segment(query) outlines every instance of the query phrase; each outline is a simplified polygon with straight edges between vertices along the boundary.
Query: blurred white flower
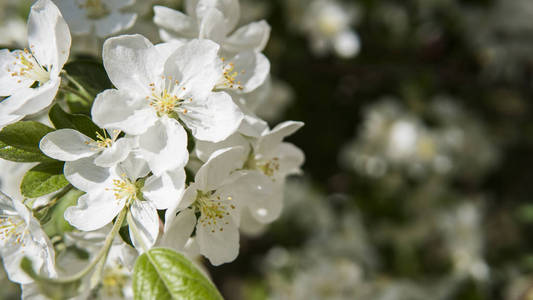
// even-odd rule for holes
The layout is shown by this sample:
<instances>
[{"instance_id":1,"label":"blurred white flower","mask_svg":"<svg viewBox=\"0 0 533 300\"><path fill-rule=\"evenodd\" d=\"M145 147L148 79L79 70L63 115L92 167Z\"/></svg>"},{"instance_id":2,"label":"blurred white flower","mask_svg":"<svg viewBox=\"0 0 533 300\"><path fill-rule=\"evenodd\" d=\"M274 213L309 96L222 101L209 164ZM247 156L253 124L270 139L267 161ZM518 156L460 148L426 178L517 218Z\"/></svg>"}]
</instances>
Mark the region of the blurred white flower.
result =
<instances>
[{"instance_id":1,"label":"blurred white flower","mask_svg":"<svg viewBox=\"0 0 533 300\"><path fill-rule=\"evenodd\" d=\"M109 36L131 27L135 22L137 15L138 14L124 11L125 8L130 7L135 4L135 0L54 0L62 12L73 34L78 35L84 35L91 34L101 38Z\"/></svg>"}]
</instances>

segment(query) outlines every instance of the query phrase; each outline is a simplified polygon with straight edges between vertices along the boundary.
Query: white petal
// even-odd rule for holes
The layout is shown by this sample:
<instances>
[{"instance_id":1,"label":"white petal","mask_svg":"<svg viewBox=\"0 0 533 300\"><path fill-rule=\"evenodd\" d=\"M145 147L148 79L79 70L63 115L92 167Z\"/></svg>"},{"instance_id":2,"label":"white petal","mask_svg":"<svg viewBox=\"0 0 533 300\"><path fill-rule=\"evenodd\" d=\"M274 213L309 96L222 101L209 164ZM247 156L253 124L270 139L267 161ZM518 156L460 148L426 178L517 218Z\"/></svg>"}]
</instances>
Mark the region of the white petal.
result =
<instances>
[{"instance_id":1,"label":"white petal","mask_svg":"<svg viewBox=\"0 0 533 300\"><path fill-rule=\"evenodd\" d=\"M195 154L201 161L206 162L212 154L216 151L224 148L235 147L242 147L243 149L241 161L245 161L249 154L250 149L250 145L248 141L239 133L235 133L226 139L220 142L216 143L197 140L195 146Z\"/></svg>"},{"instance_id":2,"label":"white petal","mask_svg":"<svg viewBox=\"0 0 533 300\"><path fill-rule=\"evenodd\" d=\"M79 198L76 206L68 207L65 211L64 217L69 223L78 229L84 231L92 231L103 227L111 222L119 213L123 208L125 204L125 199L115 199L112 193L104 191L99 193L93 192L83 195Z\"/></svg>"},{"instance_id":3,"label":"white petal","mask_svg":"<svg viewBox=\"0 0 533 300\"><path fill-rule=\"evenodd\" d=\"M49 106L52 102L59 88L60 83L60 79L56 77L47 82L41 86L37 88L28 88L21 91L20 90L14 95L12 97L21 92L24 94L23 104L17 109L12 112L13 114L22 115L34 114L44 109Z\"/></svg>"},{"instance_id":4,"label":"white petal","mask_svg":"<svg viewBox=\"0 0 533 300\"><path fill-rule=\"evenodd\" d=\"M95 164L99 166L106 167L110 167L115 165L120 162L122 162L137 145L138 141L137 137L131 136L127 136L117 140L111 147L107 148L100 153L100 155L95 158Z\"/></svg>"},{"instance_id":5,"label":"white petal","mask_svg":"<svg viewBox=\"0 0 533 300\"><path fill-rule=\"evenodd\" d=\"M122 162L120 164L117 168L119 174L125 174L130 180L134 181L138 179L138 178L142 178L146 176L151 172L146 161L138 152L131 152L127 158Z\"/></svg>"},{"instance_id":6,"label":"white petal","mask_svg":"<svg viewBox=\"0 0 533 300\"><path fill-rule=\"evenodd\" d=\"M196 228L197 239L200 249L200 253L209 259L210 263L215 266L220 265L224 263L233 261L238 256L239 248L239 231L231 218L225 218L220 221L226 221L229 223L224 225L222 232L221 230L208 226L202 226L199 222Z\"/></svg>"},{"instance_id":7,"label":"white petal","mask_svg":"<svg viewBox=\"0 0 533 300\"><path fill-rule=\"evenodd\" d=\"M64 174L66 178L72 185L81 190L87 192L98 189L103 185L110 181L113 174L112 173L112 169L100 167L94 164L94 158L88 157L90 158L84 158L74 161L66 162L64 168Z\"/></svg>"},{"instance_id":8,"label":"white petal","mask_svg":"<svg viewBox=\"0 0 533 300\"><path fill-rule=\"evenodd\" d=\"M124 30L131 28L134 24L138 15L134 13L129 13L115 12L115 11L105 17L95 22L95 34L99 37L103 38Z\"/></svg>"},{"instance_id":9,"label":"white petal","mask_svg":"<svg viewBox=\"0 0 533 300\"><path fill-rule=\"evenodd\" d=\"M78 5L77 1L64 0L60 0L55 2L61 11L65 13L64 18L68 24L69 28L74 35L85 35L91 33L93 21L88 19L86 10Z\"/></svg>"},{"instance_id":10,"label":"white petal","mask_svg":"<svg viewBox=\"0 0 533 300\"><path fill-rule=\"evenodd\" d=\"M243 135L251 137L256 138L260 137L265 131L268 131L268 123L260 118L251 113L245 113L244 118L239 129L239 133L243 134Z\"/></svg>"},{"instance_id":11,"label":"white petal","mask_svg":"<svg viewBox=\"0 0 533 300\"><path fill-rule=\"evenodd\" d=\"M240 17L240 8L238 0L199 0L196 5L195 10L196 17L199 19L205 19L209 18L209 11L214 8L221 12L222 17L222 22L219 26L224 28L224 34L228 33L234 29L238 22Z\"/></svg>"},{"instance_id":12,"label":"white petal","mask_svg":"<svg viewBox=\"0 0 533 300\"><path fill-rule=\"evenodd\" d=\"M235 87L239 92L246 93L251 92L263 84L269 75L270 71L270 62L263 54L250 51L246 51L238 54L227 63L233 63L234 67L234 72L238 72L235 78L235 82L241 82L242 90Z\"/></svg>"},{"instance_id":13,"label":"white petal","mask_svg":"<svg viewBox=\"0 0 533 300\"><path fill-rule=\"evenodd\" d=\"M191 209L185 209L178 214L169 225L165 224L165 231L160 242L160 247L167 247L173 249L177 251L182 251L186 244L196 225L197 220L193 210Z\"/></svg>"},{"instance_id":14,"label":"white petal","mask_svg":"<svg viewBox=\"0 0 533 300\"><path fill-rule=\"evenodd\" d=\"M130 212L128 218L130 236L134 245L138 249L142 249L142 245L146 246L149 250L155 243L159 233L159 218L155 208L149 201L144 201L136 200L130 208Z\"/></svg>"},{"instance_id":15,"label":"white petal","mask_svg":"<svg viewBox=\"0 0 533 300\"><path fill-rule=\"evenodd\" d=\"M190 130L195 138L206 141L215 142L219 142L224 140L237 131L243 118L243 114L227 93L221 92L214 92L204 101L194 101L184 104L183 107L187 109L187 113L180 113L180 117Z\"/></svg>"},{"instance_id":16,"label":"white petal","mask_svg":"<svg viewBox=\"0 0 533 300\"><path fill-rule=\"evenodd\" d=\"M263 136L256 147L256 153L267 155L271 151L272 151L282 142L284 138L292 134L302 127L304 124L303 122L291 121L287 121L277 125L277 126L268 133Z\"/></svg>"},{"instance_id":17,"label":"white petal","mask_svg":"<svg viewBox=\"0 0 533 300\"><path fill-rule=\"evenodd\" d=\"M241 174L236 181L231 184L231 188L234 192L234 198L242 205L248 207L253 217L258 221L262 223L269 223L278 218L281 212L283 204L283 190L281 185L273 183L271 179L258 171L240 171Z\"/></svg>"},{"instance_id":18,"label":"white petal","mask_svg":"<svg viewBox=\"0 0 533 300\"><path fill-rule=\"evenodd\" d=\"M216 190L223 182L227 180L231 172L239 168L241 168L244 161L242 160L244 149L241 147L235 147L231 148L227 148L215 151L209 159L197 172L195 178L195 183L198 184L200 190L207 191Z\"/></svg>"},{"instance_id":19,"label":"white petal","mask_svg":"<svg viewBox=\"0 0 533 300\"><path fill-rule=\"evenodd\" d=\"M242 233L249 236L253 237L257 237L264 233L267 228L267 225L258 221L257 220L251 213L248 209L244 209L241 216L241 222L239 228L241 232Z\"/></svg>"},{"instance_id":20,"label":"white petal","mask_svg":"<svg viewBox=\"0 0 533 300\"><path fill-rule=\"evenodd\" d=\"M112 83L120 90L128 91L142 95L142 97L150 95L151 93L149 84L154 82L162 72L164 62L156 49L149 40L141 35L122 35L117 37L107 39L103 47L103 62L107 73Z\"/></svg>"},{"instance_id":21,"label":"white petal","mask_svg":"<svg viewBox=\"0 0 533 300\"><path fill-rule=\"evenodd\" d=\"M156 122L157 117L154 111L149 105L148 101L120 90L109 89L97 95L93 105L91 114L95 123L103 128L119 129L129 134L136 135L143 133Z\"/></svg>"},{"instance_id":22,"label":"white petal","mask_svg":"<svg viewBox=\"0 0 533 300\"><path fill-rule=\"evenodd\" d=\"M184 210L194 203L197 197L198 185L193 182L188 186L183 195L179 201L174 203L166 210L165 215L165 231L168 231L168 228L172 223L178 212Z\"/></svg>"},{"instance_id":23,"label":"white petal","mask_svg":"<svg viewBox=\"0 0 533 300\"><path fill-rule=\"evenodd\" d=\"M260 21L258 22L254 22L239 28L226 40L223 46L224 50L233 53L237 53L243 51L252 50L257 52L261 52L265 47L268 41L270 34L271 29L269 25L264 21Z\"/></svg>"},{"instance_id":24,"label":"white petal","mask_svg":"<svg viewBox=\"0 0 533 300\"><path fill-rule=\"evenodd\" d=\"M281 176L282 181L286 175L293 174L298 174L301 172L300 169L305 160L305 156L302 150L290 143L281 143L272 153L273 157L278 157L280 167L277 171L278 175L275 174L275 176Z\"/></svg>"},{"instance_id":25,"label":"white petal","mask_svg":"<svg viewBox=\"0 0 533 300\"><path fill-rule=\"evenodd\" d=\"M225 38L227 32L227 28L225 27L223 14L216 8L211 8L206 11L204 16L201 20L199 26L199 30L198 39L208 39L213 41L218 44L222 43Z\"/></svg>"},{"instance_id":26,"label":"white petal","mask_svg":"<svg viewBox=\"0 0 533 300\"><path fill-rule=\"evenodd\" d=\"M174 33L181 36L191 38L196 38L198 34L198 28L196 22L190 17L178 11L162 6L154 6L154 23L159 26L165 29L170 30Z\"/></svg>"},{"instance_id":27,"label":"white petal","mask_svg":"<svg viewBox=\"0 0 533 300\"><path fill-rule=\"evenodd\" d=\"M6 49L0 50L0 97L10 96L11 95L21 88L29 88L33 83L35 81L24 76L14 76L11 74L15 71L11 67L16 63L16 53L21 51L15 51L11 52Z\"/></svg>"},{"instance_id":28,"label":"white petal","mask_svg":"<svg viewBox=\"0 0 533 300\"><path fill-rule=\"evenodd\" d=\"M222 62L218 57L219 46L213 42L208 40L193 40L178 48L167 60L165 64L165 75L170 76L180 82L180 86L186 87L185 95L194 99L204 99L208 96L218 80L222 75Z\"/></svg>"},{"instance_id":29,"label":"white petal","mask_svg":"<svg viewBox=\"0 0 533 300\"><path fill-rule=\"evenodd\" d=\"M183 168L179 168L176 170L168 171L164 173L159 177L153 176L147 179L143 188L143 194L145 198L152 202L157 209L161 210L169 208L179 202L185 190L185 172Z\"/></svg>"},{"instance_id":30,"label":"white petal","mask_svg":"<svg viewBox=\"0 0 533 300\"><path fill-rule=\"evenodd\" d=\"M155 176L159 176L166 171L176 169L185 166L188 160L187 141L187 134L183 127L175 120L163 117L139 137L139 151L143 157L148 163Z\"/></svg>"},{"instance_id":31,"label":"white petal","mask_svg":"<svg viewBox=\"0 0 533 300\"><path fill-rule=\"evenodd\" d=\"M35 53L35 57L42 66L47 66L54 76L57 76L68 58L70 50L71 41L71 37L69 29L58 8L49 0L39 0L33 5L29 15L28 26L28 40L30 48Z\"/></svg>"},{"instance_id":32,"label":"white petal","mask_svg":"<svg viewBox=\"0 0 533 300\"><path fill-rule=\"evenodd\" d=\"M90 156L95 154L97 152L88 144L94 141L92 139L77 131L72 129L60 129L50 133L43 137L40 142L40 148L43 153L52 158L62 161L71 161Z\"/></svg>"}]
</instances>

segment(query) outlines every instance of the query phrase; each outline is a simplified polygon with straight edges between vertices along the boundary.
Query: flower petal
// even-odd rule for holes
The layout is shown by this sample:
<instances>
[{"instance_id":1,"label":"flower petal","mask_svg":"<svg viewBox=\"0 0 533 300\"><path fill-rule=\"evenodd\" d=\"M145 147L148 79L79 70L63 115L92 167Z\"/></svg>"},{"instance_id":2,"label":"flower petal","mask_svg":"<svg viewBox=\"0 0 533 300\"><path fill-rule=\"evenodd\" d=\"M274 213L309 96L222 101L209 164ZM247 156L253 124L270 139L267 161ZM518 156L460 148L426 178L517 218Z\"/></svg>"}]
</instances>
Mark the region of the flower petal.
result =
<instances>
[{"instance_id":1,"label":"flower petal","mask_svg":"<svg viewBox=\"0 0 533 300\"><path fill-rule=\"evenodd\" d=\"M254 90L263 84L268 77L270 72L270 62L263 54L250 51L244 51L246 52L241 52L232 58L228 63L232 63L237 76L235 77L235 81L241 83L240 85L243 89L234 88L243 93L248 93Z\"/></svg>"},{"instance_id":2,"label":"flower petal","mask_svg":"<svg viewBox=\"0 0 533 300\"><path fill-rule=\"evenodd\" d=\"M149 105L148 101L123 91L113 89L109 89L97 95L93 105L91 114L95 123L103 128L118 129L132 135L138 135L143 133L156 122L157 117L154 111Z\"/></svg>"},{"instance_id":3,"label":"flower petal","mask_svg":"<svg viewBox=\"0 0 533 300\"><path fill-rule=\"evenodd\" d=\"M271 29L267 22L263 20L258 22L253 22L238 29L230 36L226 40L223 49L231 53L236 53L244 51L251 50L258 52L263 51L269 39Z\"/></svg>"},{"instance_id":4,"label":"flower petal","mask_svg":"<svg viewBox=\"0 0 533 300\"><path fill-rule=\"evenodd\" d=\"M65 211L64 217L69 223L78 229L84 231L92 231L103 227L111 222L124 207L126 199L116 199L112 193L103 191L88 193L80 197L76 206L68 207Z\"/></svg>"},{"instance_id":5,"label":"flower petal","mask_svg":"<svg viewBox=\"0 0 533 300\"><path fill-rule=\"evenodd\" d=\"M222 24L218 25L224 29L224 36L230 32L234 29L238 22L240 17L240 8L238 0L198 0L195 9L195 17L199 19L205 19L209 18L209 11L214 8L220 12L222 16Z\"/></svg>"},{"instance_id":6,"label":"flower petal","mask_svg":"<svg viewBox=\"0 0 533 300\"><path fill-rule=\"evenodd\" d=\"M227 93L221 92L214 92L204 101L193 101L182 106L187 109L186 113L180 111L180 117L187 126L192 132L193 136L200 140L215 142L219 142L224 140L237 131L243 119L243 114Z\"/></svg>"},{"instance_id":7,"label":"flower petal","mask_svg":"<svg viewBox=\"0 0 533 300\"><path fill-rule=\"evenodd\" d=\"M224 263L233 261L238 256L239 248L239 233L237 227L231 218L227 217L220 221L223 222L228 222L221 228L215 228L211 226L203 226L199 223L196 228L197 239L200 249L200 253L209 259L210 263L215 266L220 265Z\"/></svg>"},{"instance_id":8,"label":"flower petal","mask_svg":"<svg viewBox=\"0 0 533 300\"><path fill-rule=\"evenodd\" d=\"M185 166L188 160L187 141L187 134L183 127L174 119L163 117L139 137L139 152L148 163L155 176L160 176L163 172L176 169Z\"/></svg>"},{"instance_id":9,"label":"flower petal","mask_svg":"<svg viewBox=\"0 0 533 300\"><path fill-rule=\"evenodd\" d=\"M137 14L133 13L126 13L114 11L107 16L95 22L95 34L99 37L103 38L114 34L120 31L125 30L133 26L137 18Z\"/></svg>"},{"instance_id":10,"label":"flower petal","mask_svg":"<svg viewBox=\"0 0 533 300\"><path fill-rule=\"evenodd\" d=\"M222 62L218 56L219 45L209 40L193 40L176 49L176 50L167 60L165 64L165 75L173 78L179 81L180 85L186 88L184 98L192 97L193 100L200 99L205 99L210 93L219 79L222 75Z\"/></svg>"},{"instance_id":11,"label":"flower petal","mask_svg":"<svg viewBox=\"0 0 533 300\"><path fill-rule=\"evenodd\" d=\"M186 244L196 225L197 221L196 217L192 209L185 209L178 214L173 220L170 225L165 224L165 231L160 242L160 247L168 247L177 251L182 251Z\"/></svg>"},{"instance_id":12,"label":"flower petal","mask_svg":"<svg viewBox=\"0 0 533 300\"><path fill-rule=\"evenodd\" d=\"M17 59L16 56L20 50L11 52L5 48L0 51L0 97L10 96L15 93L18 89L23 88L29 88L33 84L34 80L24 76L16 76L12 75L14 71L11 67L15 64Z\"/></svg>"},{"instance_id":13,"label":"flower petal","mask_svg":"<svg viewBox=\"0 0 533 300\"><path fill-rule=\"evenodd\" d=\"M187 188L178 202L174 202L165 212L165 233L169 228L172 223L178 212L186 209L193 204L197 197L198 185L193 182Z\"/></svg>"},{"instance_id":14,"label":"flower petal","mask_svg":"<svg viewBox=\"0 0 533 300\"><path fill-rule=\"evenodd\" d=\"M190 17L176 10L161 6L156 6L152 9L154 9L154 18L153 20L155 24L167 30L172 31L172 33L182 37L192 38L196 38L198 35L198 28L196 22Z\"/></svg>"},{"instance_id":15,"label":"flower petal","mask_svg":"<svg viewBox=\"0 0 533 300\"><path fill-rule=\"evenodd\" d=\"M111 167L115 165L120 162L124 161L132 150L137 146L138 142L138 138L133 136L127 136L117 140L111 147L107 148L100 153L100 155L95 158L95 164L99 166L106 167Z\"/></svg>"},{"instance_id":16,"label":"flower petal","mask_svg":"<svg viewBox=\"0 0 533 300\"><path fill-rule=\"evenodd\" d=\"M272 151L282 142L284 138L292 134L302 127L304 124L303 122L291 121L287 121L277 125L277 126L268 133L263 135L256 147L255 152L265 155Z\"/></svg>"},{"instance_id":17,"label":"flower petal","mask_svg":"<svg viewBox=\"0 0 533 300\"><path fill-rule=\"evenodd\" d=\"M88 158L84 158L74 161L66 162L64 168L64 174L66 178L72 185L81 190L87 192L98 189L110 181L113 174L111 169L97 166L94 163L94 158L90 157Z\"/></svg>"},{"instance_id":18,"label":"flower petal","mask_svg":"<svg viewBox=\"0 0 533 300\"><path fill-rule=\"evenodd\" d=\"M240 147L233 147L231 148L227 148L215 151L209 159L197 172L195 178L195 183L198 184L199 189L203 191L208 191L215 190L227 180L231 172L242 167L243 162L242 158L243 156L244 148Z\"/></svg>"},{"instance_id":19,"label":"flower petal","mask_svg":"<svg viewBox=\"0 0 533 300\"><path fill-rule=\"evenodd\" d=\"M72 129L60 129L50 133L43 137L40 142L40 148L43 153L52 158L62 161L71 161L90 156L95 154L97 152L88 144L94 141L92 139L77 131Z\"/></svg>"},{"instance_id":20,"label":"flower petal","mask_svg":"<svg viewBox=\"0 0 533 300\"><path fill-rule=\"evenodd\" d=\"M130 211L128 217L129 230L131 239L134 245L138 249L143 249L143 245L149 249L154 245L159 234L159 218L155 207L149 202L136 200L130 208Z\"/></svg>"},{"instance_id":21,"label":"flower petal","mask_svg":"<svg viewBox=\"0 0 533 300\"><path fill-rule=\"evenodd\" d=\"M28 21L28 43L36 58L41 65L47 66L53 77L58 75L68 58L71 44L71 37L69 29L58 8L49 0L39 0L32 6Z\"/></svg>"},{"instance_id":22,"label":"flower petal","mask_svg":"<svg viewBox=\"0 0 533 300\"><path fill-rule=\"evenodd\" d=\"M142 95L142 97L150 95L151 93L149 84L154 82L162 73L164 60L159 55L157 50L148 39L141 35L123 35L107 39L103 47L103 62L107 73L112 83L120 90L130 91L137 94Z\"/></svg>"},{"instance_id":23,"label":"flower petal","mask_svg":"<svg viewBox=\"0 0 533 300\"><path fill-rule=\"evenodd\" d=\"M23 95L19 101L22 101L23 104L18 108L11 113L13 114L20 115L24 115L33 114L38 112L44 109L49 106L52 102L59 88L60 83L60 79L56 77L47 82L41 86L37 88L27 88L21 91L19 90L14 96L21 92Z\"/></svg>"},{"instance_id":24,"label":"flower petal","mask_svg":"<svg viewBox=\"0 0 533 300\"><path fill-rule=\"evenodd\" d=\"M235 147L242 147L243 149L241 161L245 161L249 154L250 149L250 145L248 141L239 133L235 133L223 141L216 143L197 140L195 146L195 154L201 161L206 162L212 154L216 151L224 148Z\"/></svg>"},{"instance_id":25,"label":"flower petal","mask_svg":"<svg viewBox=\"0 0 533 300\"><path fill-rule=\"evenodd\" d=\"M160 177L152 176L146 180L146 182L143 188L143 193L144 197L152 202L157 209L161 210L166 209L179 202L185 190L185 172L183 168L179 168L176 170L168 171L163 173Z\"/></svg>"}]
</instances>

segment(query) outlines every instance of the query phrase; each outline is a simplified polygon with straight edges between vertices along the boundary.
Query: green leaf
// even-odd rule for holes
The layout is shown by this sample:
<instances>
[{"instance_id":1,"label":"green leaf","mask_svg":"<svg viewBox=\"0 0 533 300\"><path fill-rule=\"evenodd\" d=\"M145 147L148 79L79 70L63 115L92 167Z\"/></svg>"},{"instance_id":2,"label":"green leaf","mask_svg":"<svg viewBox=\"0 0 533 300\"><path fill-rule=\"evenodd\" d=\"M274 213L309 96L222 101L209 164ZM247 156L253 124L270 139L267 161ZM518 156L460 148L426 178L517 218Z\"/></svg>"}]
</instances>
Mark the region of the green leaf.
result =
<instances>
[{"instance_id":1,"label":"green leaf","mask_svg":"<svg viewBox=\"0 0 533 300\"><path fill-rule=\"evenodd\" d=\"M70 232L74 229L64 218L64 212L68 207L76 205L79 197L85 193L81 191L76 189L72 189L65 194L65 195L58 199L57 203L48 210L49 219L43 227L48 236L61 235L66 232Z\"/></svg>"},{"instance_id":2,"label":"green leaf","mask_svg":"<svg viewBox=\"0 0 533 300\"><path fill-rule=\"evenodd\" d=\"M219 300L223 299L219 292L209 280L188 260L182 255L170 249L159 248L155 248L146 252L137 259L134 269L133 280L134 300L154 299L197 300Z\"/></svg>"},{"instance_id":3,"label":"green leaf","mask_svg":"<svg viewBox=\"0 0 533 300\"><path fill-rule=\"evenodd\" d=\"M43 136L55 130L38 122L30 121L21 121L4 127L0 132L0 158L12 161L21 162L45 162L56 161L42 154L39 148L39 143Z\"/></svg>"},{"instance_id":4,"label":"green leaf","mask_svg":"<svg viewBox=\"0 0 533 300\"><path fill-rule=\"evenodd\" d=\"M21 267L24 272L30 277L34 280L40 292L46 296L50 299L55 300L68 299L78 295L81 282L80 280L73 281L71 282L59 283L37 274L34 270L32 262L28 257L24 257L21 262Z\"/></svg>"},{"instance_id":5,"label":"green leaf","mask_svg":"<svg viewBox=\"0 0 533 300\"><path fill-rule=\"evenodd\" d=\"M102 64L98 62L89 60L79 60L68 63L64 66L64 70L66 70L67 74L83 86L84 89L93 97L104 90L109 89L113 87L111 82L108 78L107 74ZM70 87L76 88L80 88L73 83Z\"/></svg>"},{"instance_id":6,"label":"green leaf","mask_svg":"<svg viewBox=\"0 0 533 300\"><path fill-rule=\"evenodd\" d=\"M0 132L0 141L8 145L24 150L31 152L40 152L39 147L39 143L42 138L47 134L55 130L45 125L38 122L32 121L21 121L16 123L9 125L3 128Z\"/></svg>"},{"instance_id":7,"label":"green leaf","mask_svg":"<svg viewBox=\"0 0 533 300\"><path fill-rule=\"evenodd\" d=\"M49 111L49 117L52 123L56 129L62 129L67 128L74 129L93 139L97 139L96 133L98 132L102 135L104 135L103 130L98 127L88 116L79 114L70 114L66 112L56 103Z\"/></svg>"},{"instance_id":8,"label":"green leaf","mask_svg":"<svg viewBox=\"0 0 533 300\"><path fill-rule=\"evenodd\" d=\"M50 162L54 160L46 156L41 152L32 152L20 149L6 144L0 141L0 158L11 161L24 163L25 162Z\"/></svg>"},{"instance_id":9,"label":"green leaf","mask_svg":"<svg viewBox=\"0 0 533 300\"><path fill-rule=\"evenodd\" d=\"M35 198L49 194L67 186L69 183L63 175L63 162L52 162L48 163L42 163L29 170L24 176L21 185L21 191L23 196L30 198Z\"/></svg>"}]
</instances>

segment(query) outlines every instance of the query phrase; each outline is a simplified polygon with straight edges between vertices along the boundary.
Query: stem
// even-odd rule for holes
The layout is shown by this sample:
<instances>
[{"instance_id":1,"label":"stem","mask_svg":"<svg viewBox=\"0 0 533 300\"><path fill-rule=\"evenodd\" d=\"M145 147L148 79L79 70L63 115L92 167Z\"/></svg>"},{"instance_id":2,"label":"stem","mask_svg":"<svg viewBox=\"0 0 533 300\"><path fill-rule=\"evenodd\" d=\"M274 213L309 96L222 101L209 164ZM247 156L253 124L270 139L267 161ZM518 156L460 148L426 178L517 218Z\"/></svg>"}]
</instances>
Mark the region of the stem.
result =
<instances>
[{"instance_id":1,"label":"stem","mask_svg":"<svg viewBox=\"0 0 533 300\"><path fill-rule=\"evenodd\" d=\"M100 251L89 265L82 270L76 274L67 277L61 278L45 278L44 280L48 282L57 283L68 283L76 281L80 279L86 275L103 259L107 259L107 255L114 239L116 235L119 231L128 211L126 206L119 214L109 234L105 240L104 245Z\"/></svg>"},{"instance_id":2,"label":"stem","mask_svg":"<svg viewBox=\"0 0 533 300\"><path fill-rule=\"evenodd\" d=\"M74 94L84 100L88 103L90 103L93 101L87 95L80 92L79 91L67 86L61 86L60 89L61 90L65 92L68 92Z\"/></svg>"}]
</instances>

